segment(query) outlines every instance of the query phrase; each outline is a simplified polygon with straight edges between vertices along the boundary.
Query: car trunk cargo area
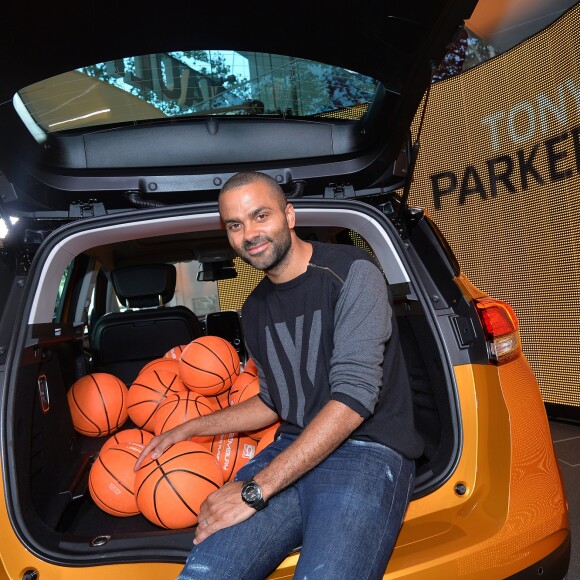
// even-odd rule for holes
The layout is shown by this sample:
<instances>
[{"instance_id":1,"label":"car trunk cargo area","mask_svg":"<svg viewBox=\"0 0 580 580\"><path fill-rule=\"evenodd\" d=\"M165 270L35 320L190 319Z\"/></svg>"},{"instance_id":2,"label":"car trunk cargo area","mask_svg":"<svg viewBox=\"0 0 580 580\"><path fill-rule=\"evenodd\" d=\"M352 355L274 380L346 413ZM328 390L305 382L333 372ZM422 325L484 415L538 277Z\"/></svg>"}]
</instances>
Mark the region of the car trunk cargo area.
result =
<instances>
[{"instance_id":1,"label":"car trunk cargo area","mask_svg":"<svg viewBox=\"0 0 580 580\"><path fill-rule=\"evenodd\" d=\"M140 515L122 518L109 515L96 506L87 490L90 467L107 437L95 438L83 436L74 430L67 400L67 391L80 376L100 370L87 339L86 322L51 322L60 279L71 258L129 240L150 238L156 241L175 242L187 232L216 235L220 232L215 206L178 211L148 210L128 223L120 218L98 218L92 221L90 230L81 222L59 229L38 252L37 261L43 267L32 268L22 311L22 330L18 348L9 359L7 376L9 460L17 469L7 477L14 524L31 549L48 559L69 563L103 563L109 561L184 561L191 547L193 529L163 530ZM459 453L458 418L449 369L432 315L418 291L420 287L402 264L399 242L392 226L380 213L359 203L341 202L334 209L344 210L334 213L327 203L323 209L315 203L296 204L303 237L330 242L345 241L344 232L353 232L377 258L394 293L396 314L406 363L413 391L416 424L425 441L425 453L417 462L416 496L426 495L443 482Z\"/></svg>"}]
</instances>

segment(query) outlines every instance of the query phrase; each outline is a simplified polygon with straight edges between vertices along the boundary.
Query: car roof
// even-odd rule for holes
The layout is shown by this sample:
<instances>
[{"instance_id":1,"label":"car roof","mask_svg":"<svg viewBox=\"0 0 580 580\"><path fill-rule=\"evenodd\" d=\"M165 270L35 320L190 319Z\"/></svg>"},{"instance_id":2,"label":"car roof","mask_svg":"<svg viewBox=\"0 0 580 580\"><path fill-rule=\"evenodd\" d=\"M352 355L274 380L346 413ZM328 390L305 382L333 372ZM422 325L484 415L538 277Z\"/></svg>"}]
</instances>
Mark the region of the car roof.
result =
<instances>
[{"instance_id":1,"label":"car roof","mask_svg":"<svg viewBox=\"0 0 580 580\"><path fill-rule=\"evenodd\" d=\"M428 84L432 69L441 61L454 35L473 10L477 0L383 1L362 0L355 5L333 6L299 0L285 7L267 2L186 3L146 8L140 3L45 5L32 9L25 3L9 6L0 37L0 168L5 174L0 180L4 206L10 210L67 208L73 200L99 198L109 207L126 205L126 193L132 191L171 203L212 198L225 178L243 168L268 171L285 186L297 181L309 183L313 192L335 183L353 183L358 188L388 186L399 179L394 168L414 115ZM175 120L158 119L153 123L119 123L105 127L57 131L44 140L36 138L16 111L14 95L27 86L86 66L131 56L215 49L283 55L334 65L376 79L378 92L363 115L343 118L294 119L284 118L224 118L209 124L205 116ZM147 115L147 105L142 103L143 115Z\"/></svg>"}]
</instances>

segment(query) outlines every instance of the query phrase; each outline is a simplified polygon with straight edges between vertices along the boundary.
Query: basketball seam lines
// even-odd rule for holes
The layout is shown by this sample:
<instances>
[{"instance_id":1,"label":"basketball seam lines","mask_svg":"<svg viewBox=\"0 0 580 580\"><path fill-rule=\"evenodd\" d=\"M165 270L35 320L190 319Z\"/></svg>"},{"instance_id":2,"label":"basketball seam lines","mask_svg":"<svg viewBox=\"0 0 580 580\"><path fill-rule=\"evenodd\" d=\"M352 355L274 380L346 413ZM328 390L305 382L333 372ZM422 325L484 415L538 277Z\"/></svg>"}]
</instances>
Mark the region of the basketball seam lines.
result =
<instances>
[{"instance_id":1,"label":"basketball seam lines","mask_svg":"<svg viewBox=\"0 0 580 580\"><path fill-rule=\"evenodd\" d=\"M111 433L111 429L107 407L102 393L98 383L92 374L90 375L89 375L91 379L95 384L98 393L101 400L101 403L103 407L106 419L107 425L107 432Z\"/></svg>"},{"instance_id":2,"label":"basketball seam lines","mask_svg":"<svg viewBox=\"0 0 580 580\"><path fill-rule=\"evenodd\" d=\"M85 417L88 422L94 425L97 428L99 436L103 432L100 428L98 424L93 421L83 410L77 400L74 389L71 389L72 398L78 410L83 417ZM83 431L87 433L92 433L94 432L82 429L77 427L78 430L82 432Z\"/></svg>"},{"instance_id":3,"label":"basketball seam lines","mask_svg":"<svg viewBox=\"0 0 580 580\"><path fill-rule=\"evenodd\" d=\"M115 474L110 470L104 462L100 456L98 459L100 463L110 476L114 478L124 489L132 495L134 496L134 491L128 488L123 482L119 480ZM136 459L133 455L125 451L126 450L119 449L119 451L126 453L135 459Z\"/></svg>"}]
</instances>

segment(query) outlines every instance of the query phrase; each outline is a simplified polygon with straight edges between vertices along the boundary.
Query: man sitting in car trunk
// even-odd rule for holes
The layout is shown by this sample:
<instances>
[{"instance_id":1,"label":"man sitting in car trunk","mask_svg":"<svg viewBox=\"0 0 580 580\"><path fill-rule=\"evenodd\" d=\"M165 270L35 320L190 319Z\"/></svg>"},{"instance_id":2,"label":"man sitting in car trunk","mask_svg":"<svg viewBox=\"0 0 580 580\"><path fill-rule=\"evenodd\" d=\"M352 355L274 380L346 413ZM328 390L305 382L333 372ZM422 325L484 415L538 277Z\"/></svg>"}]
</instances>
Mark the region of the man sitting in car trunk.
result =
<instances>
[{"instance_id":1,"label":"man sitting in car trunk","mask_svg":"<svg viewBox=\"0 0 580 580\"><path fill-rule=\"evenodd\" d=\"M415 467L414 459L420 456L424 445L414 427L411 394L385 278L370 255L357 247L303 241L294 233L295 211L274 179L262 173L247 172L230 177L220 192L219 209L232 248L250 265L265 272L265 277L245 302L242 312L247 347L259 370L260 394L245 402L186 423L153 439L146 447L136 465L136 470L147 455L156 458L170 445L193 436L251 431L283 419L276 440L238 471L236 479L209 496L202 505L192 551L179 578L262 579L272 573L294 547L301 546L295 578L381 578L397 538L413 488Z\"/></svg>"}]
</instances>

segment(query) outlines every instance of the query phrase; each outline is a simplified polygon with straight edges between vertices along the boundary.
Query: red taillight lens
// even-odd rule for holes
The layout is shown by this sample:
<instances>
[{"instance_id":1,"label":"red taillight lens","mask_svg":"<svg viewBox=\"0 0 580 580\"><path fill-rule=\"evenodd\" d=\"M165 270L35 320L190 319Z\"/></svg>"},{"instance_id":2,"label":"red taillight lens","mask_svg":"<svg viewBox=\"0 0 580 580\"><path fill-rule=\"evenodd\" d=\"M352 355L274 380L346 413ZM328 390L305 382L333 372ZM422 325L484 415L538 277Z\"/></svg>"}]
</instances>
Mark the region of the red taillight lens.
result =
<instances>
[{"instance_id":1,"label":"red taillight lens","mask_svg":"<svg viewBox=\"0 0 580 580\"><path fill-rule=\"evenodd\" d=\"M517 318L512 308L507 303L497 300L489 298L481 298L473 301L479 315L488 345L489 355L491 361L497 364L501 364L513 359L521 352L521 345L518 330L519 326Z\"/></svg>"},{"instance_id":2,"label":"red taillight lens","mask_svg":"<svg viewBox=\"0 0 580 580\"><path fill-rule=\"evenodd\" d=\"M484 330L488 338L495 338L513 332L517 332L519 327L517 318L513 310L510 305L504 302L492 299L485 298L474 300L484 327Z\"/></svg>"}]
</instances>

